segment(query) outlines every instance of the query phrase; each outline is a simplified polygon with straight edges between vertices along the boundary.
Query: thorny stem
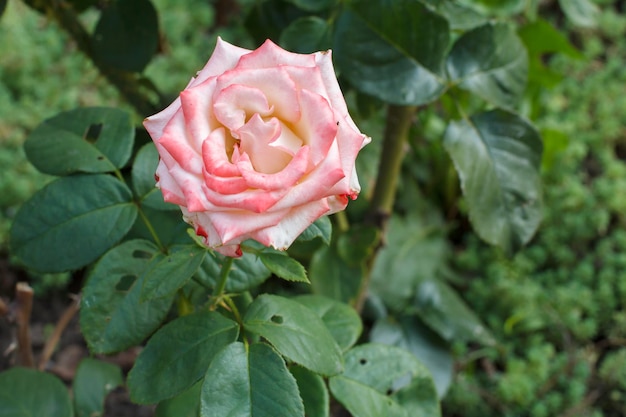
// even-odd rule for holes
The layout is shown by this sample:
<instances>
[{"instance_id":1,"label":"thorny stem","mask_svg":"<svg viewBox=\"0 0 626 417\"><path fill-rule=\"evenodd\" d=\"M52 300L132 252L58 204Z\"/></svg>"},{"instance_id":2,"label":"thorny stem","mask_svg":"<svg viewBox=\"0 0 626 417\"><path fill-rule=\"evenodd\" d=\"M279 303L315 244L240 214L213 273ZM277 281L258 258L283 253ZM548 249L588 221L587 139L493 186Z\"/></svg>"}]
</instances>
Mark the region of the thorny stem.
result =
<instances>
[{"instance_id":1,"label":"thorny stem","mask_svg":"<svg viewBox=\"0 0 626 417\"><path fill-rule=\"evenodd\" d=\"M417 107L413 106L407 106L389 105L387 111L386 125L383 140L382 150L378 170L378 175L366 220L367 223L377 228L381 231L379 240L376 244L376 248L367 262L367 270L359 288L355 303L355 309L361 313L366 298L371 277L371 268L378 249L381 245L387 220L391 216L395 199L398 179L405 153L405 147L410 126Z\"/></svg>"},{"instance_id":2,"label":"thorny stem","mask_svg":"<svg viewBox=\"0 0 626 417\"><path fill-rule=\"evenodd\" d=\"M226 284L227 280L234 258L230 257L226 257L223 264L221 268L219 279L213 295L213 301L211 307L213 308L220 302L225 289Z\"/></svg>"},{"instance_id":3,"label":"thorny stem","mask_svg":"<svg viewBox=\"0 0 626 417\"><path fill-rule=\"evenodd\" d=\"M52 16L63 29L69 34L76 44L79 50L85 54L95 65L99 71L121 94L137 111L141 116L147 116L155 113L162 107L161 103L155 103L150 99L146 93L146 89L142 86L141 78L136 74L131 72L120 70L112 67L98 60L94 53L92 48L91 37L82 24L69 2L57 0L45 0L37 3L44 8L48 16ZM161 96L159 92L155 90L156 95Z\"/></svg>"}]
</instances>

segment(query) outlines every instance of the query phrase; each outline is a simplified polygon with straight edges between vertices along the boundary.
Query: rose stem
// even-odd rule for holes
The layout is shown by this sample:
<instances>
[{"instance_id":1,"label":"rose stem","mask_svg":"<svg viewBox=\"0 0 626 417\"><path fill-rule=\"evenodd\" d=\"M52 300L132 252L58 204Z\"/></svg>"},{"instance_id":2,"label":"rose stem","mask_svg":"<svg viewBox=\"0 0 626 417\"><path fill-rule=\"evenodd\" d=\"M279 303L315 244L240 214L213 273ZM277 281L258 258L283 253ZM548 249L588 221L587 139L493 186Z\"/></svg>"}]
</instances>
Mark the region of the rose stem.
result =
<instances>
[{"instance_id":1,"label":"rose stem","mask_svg":"<svg viewBox=\"0 0 626 417\"><path fill-rule=\"evenodd\" d=\"M80 297L76 296L71 303L66 309L58 321L51 336L47 340L40 358L38 368L41 371L45 370L46 365L53 353L60 340L61 336L63 332L74 316L79 311L80 301Z\"/></svg>"},{"instance_id":2,"label":"rose stem","mask_svg":"<svg viewBox=\"0 0 626 417\"><path fill-rule=\"evenodd\" d=\"M20 363L26 367L34 367L34 361L31 342L30 329L29 325L32 309L34 291L26 282L18 282L16 285L16 295L17 315L16 319L17 327L17 334Z\"/></svg>"},{"instance_id":3,"label":"rose stem","mask_svg":"<svg viewBox=\"0 0 626 417\"><path fill-rule=\"evenodd\" d=\"M230 257L226 257L222 265L218 282L213 295L213 301L211 305L211 309L214 309L219 302L225 288L227 279L233 262L234 258Z\"/></svg>"},{"instance_id":4,"label":"rose stem","mask_svg":"<svg viewBox=\"0 0 626 417\"><path fill-rule=\"evenodd\" d=\"M380 238L376 245L377 250L380 246L382 241L387 219L391 216L395 199L397 182L405 154L405 145L414 114L417 110L417 106L410 106L388 105L386 123L378 171L378 175L366 219L367 223L381 230ZM375 250L368 261L368 270L362 280L355 303L355 308L359 313L362 309L367 295L370 279L370 273L372 264L377 251Z\"/></svg>"},{"instance_id":5,"label":"rose stem","mask_svg":"<svg viewBox=\"0 0 626 417\"><path fill-rule=\"evenodd\" d=\"M117 69L105 64L97 59L93 51L91 37L72 8L65 1L53 0L47 0L36 3L44 8L47 16L52 16L57 22L71 37L76 42L78 49L82 52L93 62L100 72L106 78L137 111L142 116L147 116L155 113L160 109L164 107L161 103L153 103L147 95L140 78L134 73ZM154 92L160 99L162 96L153 85L151 87Z\"/></svg>"}]
</instances>

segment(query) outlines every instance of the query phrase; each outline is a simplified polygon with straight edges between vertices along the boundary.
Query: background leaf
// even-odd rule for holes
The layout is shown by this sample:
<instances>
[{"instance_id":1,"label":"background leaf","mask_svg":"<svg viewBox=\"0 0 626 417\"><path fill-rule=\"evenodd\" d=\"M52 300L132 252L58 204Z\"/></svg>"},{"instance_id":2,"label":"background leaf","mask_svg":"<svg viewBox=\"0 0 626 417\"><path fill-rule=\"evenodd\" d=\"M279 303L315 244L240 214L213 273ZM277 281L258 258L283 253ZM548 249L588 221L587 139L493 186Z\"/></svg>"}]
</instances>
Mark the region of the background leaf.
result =
<instances>
[{"instance_id":1,"label":"background leaf","mask_svg":"<svg viewBox=\"0 0 626 417\"><path fill-rule=\"evenodd\" d=\"M372 329L369 336L371 342L395 346L410 352L422 363L428 368L432 376L439 398L443 398L452 382L454 367L454 360L447 344L435 333L424 325L416 317L405 316L395 319L390 317L377 320Z\"/></svg>"},{"instance_id":2,"label":"background leaf","mask_svg":"<svg viewBox=\"0 0 626 417\"><path fill-rule=\"evenodd\" d=\"M124 166L130 157L132 152L135 132L129 113L115 108L90 107L76 109L64 112L42 122L27 138L24 144L24 149L29 160L38 170L44 173L61 176L79 172L94 173L111 172Z\"/></svg>"},{"instance_id":3,"label":"background leaf","mask_svg":"<svg viewBox=\"0 0 626 417\"><path fill-rule=\"evenodd\" d=\"M328 216L322 216L309 226L297 239L297 241L309 241L314 239L318 236L326 245L330 244L332 233L332 224Z\"/></svg>"},{"instance_id":4,"label":"background leaf","mask_svg":"<svg viewBox=\"0 0 626 417\"><path fill-rule=\"evenodd\" d=\"M448 74L452 83L457 84L462 88L470 91L498 106L509 108L515 105L522 95L526 86L528 74L528 59L525 47L512 28L505 24L495 24L489 23L464 33L454 44L447 61Z\"/></svg>"},{"instance_id":5,"label":"background leaf","mask_svg":"<svg viewBox=\"0 0 626 417\"><path fill-rule=\"evenodd\" d=\"M150 242L141 240L133 240L125 242L106 253L95 265L88 277L83 290L80 312L80 321L81 329L90 348L95 353L114 353L138 344L158 328L169 310L174 296L143 302L139 301L143 280L142 276L154 255L158 252L158 248Z\"/></svg>"},{"instance_id":6,"label":"background leaf","mask_svg":"<svg viewBox=\"0 0 626 417\"><path fill-rule=\"evenodd\" d=\"M213 357L226 346L237 339L239 332L239 328L236 322L228 319L218 313L206 311L181 317L168 323L152 336L138 357L133 368L129 374L128 383L131 398L135 403L146 404L155 403L182 393L203 377Z\"/></svg>"},{"instance_id":7,"label":"background leaf","mask_svg":"<svg viewBox=\"0 0 626 417\"><path fill-rule=\"evenodd\" d=\"M156 11L150 0L135 0L131 1L119 0L114 0L106 3L95 29L92 39L92 47L96 60L117 69L133 72L142 72L157 50L159 39L158 19Z\"/></svg>"},{"instance_id":8,"label":"background leaf","mask_svg":"<svg viewBox=\"0 0 626 417\"><path fill-rule=\"evenodd\" d=\"M259 258L254 254L244 252L243 256L234 259L233 264L228 276L225 289L226 292L243 292L255 288L271 276L271 272L267 269ZM224 257L213 251L209 251L200 269L197 274L198 278L209 286L214 287L219 276Z\"/></svg>"},{"instance_id":9,"label":"background leaf","mask_svg":"<svg viewBox=\"0 0 626 417\"><path fill-rule=\"evenodd\" d=\"M361 334L363 328L360 316L356 312L353 308L346 304L327 297L316 295L302 295L292 299L309 308L321 319L340 348L345 351L353 345Z\"/></svg>"},{"instance_id":10,"label":"background leaf","mask_svg":"<svg viewBox=\"0 0 626 417\"><path fill-rule=\"evenodd\" d=\"M532 125L518 116L502 110L494 110L473 116L469 119L450 123L444 135L444 145L452 159L461 181L462 190L468 204L470 219L477 233L490 244L497 245L506 250L516 250L528 242L538 228L542 215L541 190L539 172L542 150L542 143L538 133Z\"/></svg>"},{"instance_id":11,"label":"background leaf","mask_svg":"<svg viewBox=\"0 0 626 417\"><path fill-rule=\"evenodd\" d=\"M235 342L225 348L215 357L206 373L202 388L201 407L201 417L237 417L276 416L304 417L304 409L294 377L289 372L282 358L267 345L262 343L257 343L250 345L248 351L241 342Z\"/></svg>"},{"instance_id":12,"label":"background leaf","mask_svg":"<svg viewBox=\"0 0 626 417\"><path fill-rule=\"evenodd\" d=\"M356 417L399 416L403 417L416 416L437 417L441 415L436 397L436 392L429 371L409 353L396 347L374 344L363 344L352 349L345 354L346 367L344 373L330 379L330 389L335 398L340 402Z\"/></svg>"},{"instance_id":13,"label":"background leaf","mask_svg":"<svg viewBox=\"0 0 626 417\"><path fill-rule=\"evenodd\" d=\"M342 76L346 77L355 88L389 103L400 105L421 105L432 101L439 97L445 88L444 80L443 59L449 43L449 28L446 20L417 1L409 0L361 0L350 3L350 10L344 11L336 21L333 49L336 61Z\"/></svg>"},{"instance_id":14,"label":"background leaf","mask_svg":"<svg viewBox=\"0 0 626 417\"><path fill-rule=\"evenodd\" d=\"M316 16L307 16L296 20L289 25L281 34L280 39L280 45L287 50L299 53L307 54L319 51L330 49L332 45L331 30L326 20L320 18Z\"/></svg>"},{"instance_id":15,"label":"background leaf","mask_svg":"<svg viewBox=\"0 0 626 417\"><path fill-rule=\"evenodd\" d=\"M155 413L155 417L198 417L200 413L200 396L203 380L202 380L180 394L170 399L160 402L157 407Z\"/></svg>"},{"instance_id":16,"label":"background leaf","mask_svg":"<svg viewBox=\"0 0 626 417\"><path fill-rule=\"evenodd\" d=\"M304 10L313 12L320 11L329 7L337 0L285 0L288 2L292 3L298 7Z\"/></svg>"},{"instance_id":17,"label":"background leaf","mask_svg":"<svg viewBox=\"0 0 626 417\"><path fill-rule=\"evenodd\" d=\"M59 178L39 191L21 207L15 218L11 231L11 240L12 252L30 268L44 272L60 272L80 268L94 261L124 236L132 225L137 215L137 208L132 202L131 192L125 185L111 175L82 175Z\"/></svg>"},{"instance_id":18,"label":"background leaf","mask_svg":"<svg viewBox=\"0 0 626 417\"><path fill-rule=\"evenodd\" d=\"M311 282L312 289L315 294L323 295L338 300L348 303L354 302L363 276L365 272L363 265L353 266L346 263L339 255L334 247L322 247L314 253L309 266L309 278Z\"/></svg>"},{"instance_id":19,"label":"background leaf","mask_svg":"<svg viewBox=\"0 0 626 417\"><path fill-rule=\"evenodd\" d=\"M78 417L99 417L104 415L104 402L107 395L117 387L123 385L123 379L121 369L117 366L113 364L90 358L85 358L80 363L73 381L72 386L76 415Z\"/></svg>"},{"instance_id":20,"label":"background leaf","mask_svg":"<svg viewBox=\"0 0 626 417\"><path fill-rule=\"evenodd\" d=\"M1 406L0 415L11 417L15 416L24 417L73 417L72 405L66 387L58 378L50 374L20 367L15 367L0 373L0 402Z\"/></svg>"},{"instance_id":21,"label":"background leaf","mask_svg":"<svg viewBox=\"0 0 626 417\"><path fill-rule=\"evenodd\" d=\"M591 28L597 26L597 21L600 11L598 7L590 0L559 0L559 4L565 14L574 24L578 26Z\"/></svg>"},{"instance_id":22,"label":"background leaf","mask_svg":"<svg viewBox=\"0 0 626 417\"><path fill-rule=\"evenodd\" d=\"M322 375L334 375L342 371L342 358L341 351L321 319L312 311L298 302L274 295L265 294L258 297L249 307L243 319L245 329L259 335L269 341L277 351L293 362Z\"/></svg>"}]
</instances>

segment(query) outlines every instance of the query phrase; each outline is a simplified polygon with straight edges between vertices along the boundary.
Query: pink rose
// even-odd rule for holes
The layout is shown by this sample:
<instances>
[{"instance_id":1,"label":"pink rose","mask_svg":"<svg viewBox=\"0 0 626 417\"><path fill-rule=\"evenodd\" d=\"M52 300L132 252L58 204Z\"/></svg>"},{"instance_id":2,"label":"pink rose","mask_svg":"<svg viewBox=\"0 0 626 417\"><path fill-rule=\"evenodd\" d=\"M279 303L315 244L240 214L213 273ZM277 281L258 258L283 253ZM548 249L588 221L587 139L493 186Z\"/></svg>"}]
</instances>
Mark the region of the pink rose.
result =
<instances>
[{"instance_id":1,"label":"pink rose","mask_svg":"<svg viewBox=\"0 0 626 417\"><path fill-rule=\"evenodd\" d=\"M241 256L239 244L246 239L253 239L267 246L285 250L316 218L345 209L349 198L356 198L360 190L354 162L359 151L370 139L359 131L350 116L335 76L330 51L311 54L296 54L283 50L269 40L253 51L237 47L219 39L210 60L172 104L161 112L146 119L144 123L161 156L157 171L157 185L162 191L165 201L180 205L185 221L191 224L207 245L228 256Z\"/></svg>"}]
</instances>

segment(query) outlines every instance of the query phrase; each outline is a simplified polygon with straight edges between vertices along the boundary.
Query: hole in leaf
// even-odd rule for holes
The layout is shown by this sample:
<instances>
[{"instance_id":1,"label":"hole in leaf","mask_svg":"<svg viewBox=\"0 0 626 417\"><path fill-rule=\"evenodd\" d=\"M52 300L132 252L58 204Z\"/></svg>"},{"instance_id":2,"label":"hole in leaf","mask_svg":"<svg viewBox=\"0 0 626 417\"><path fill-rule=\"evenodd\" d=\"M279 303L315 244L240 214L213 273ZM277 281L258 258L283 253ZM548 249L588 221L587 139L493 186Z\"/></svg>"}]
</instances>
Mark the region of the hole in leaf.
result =
<instances>
[{"instance_id":1,"label":"hole in leaf","mask_svg":"<svg viewBox=\"0 0 626 417\"><path fill-rule=\"evenodd\" d=\"M367 360L365 358L361 358L359 361L360 364L363 365L367 364Z\"/></svg>"},{"instance_id":2,"label":"hole in leaf","mask_svg":"<svg viewBox=\"0 0 626 417\"><path fill-rule=\"evenodd\" d=\"M84 135L84 139L88 142L93 143L98 139L101 133L103 125L102 123L94 123L96 124L91 124L87 129Z\"/></svg>"},{"instance_id":3,"label":"hole in leaf","mask_svg":"<svg viewBox=\"0 0 626 417\"><path fill-rule=\"evenodd\" d=\"M393 394L394 390L393 392L393 389L389 388L388 390L387 388L386 395L388 395L389 396Z\"/></svg>"},{"instance_id":4,"label":"hole in leaf","mask_svg":"<svg viewBox=\"0 0 626 417\"><path fill-rule=\"evenodd\" d=\"M134 250L132 254L132 257L138 259L150 259L152 256L152 254L146 251L138 250Z\"/></svg>"},{"instance_id":5,"label":"hole in leaf","mask_svg":"<svg viewBox=\"0 0 626 417\"><path fill-rule=\"evenodd\" d=\"M279 315L274 315L270 318L271 322L278 324L282 324L283 322L283 317Z\"/></svg>"},{"instance_id":6,"label":"hole in leaf","mask_svg":"<svg viewBox=\"0 0 626 417\"><path fill-rule=\"evenodd\" d=\"M136 281L137 277L133 275L125 275L120 278L120 279L117 284L116 283L115 289L119 291L125 291L129 290L135 281Z\"/></svg>"}]
</instances>

